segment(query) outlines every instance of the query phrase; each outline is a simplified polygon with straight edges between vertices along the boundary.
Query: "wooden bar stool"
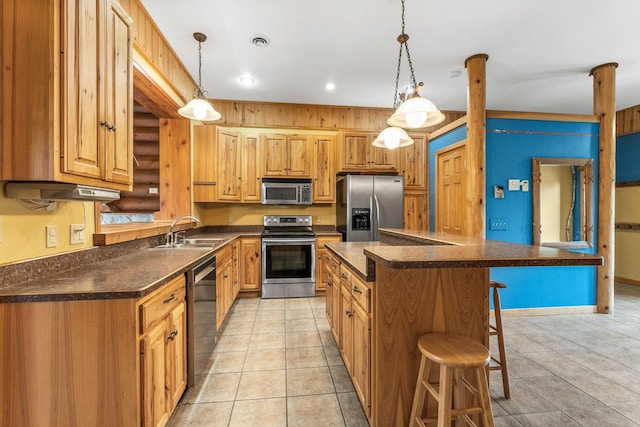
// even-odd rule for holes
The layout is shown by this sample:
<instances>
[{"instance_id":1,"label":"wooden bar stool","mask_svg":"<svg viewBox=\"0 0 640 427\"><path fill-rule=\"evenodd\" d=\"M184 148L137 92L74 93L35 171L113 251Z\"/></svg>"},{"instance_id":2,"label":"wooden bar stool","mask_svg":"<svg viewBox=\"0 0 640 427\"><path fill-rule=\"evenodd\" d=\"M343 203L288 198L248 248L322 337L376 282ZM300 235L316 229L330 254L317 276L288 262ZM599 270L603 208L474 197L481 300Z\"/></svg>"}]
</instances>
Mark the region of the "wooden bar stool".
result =
<instances>
[{"instance_id":1,"label":"wooden bar stool","mask_svg":"<svg viewBox=\"0 0 640 427\"><path fill-rule=\"evenodd\" d=\"M423 427L429 424L437 424L437 427L450 427L453 418L457 418L458 422L463 422L468 426L478 426L470 416L478 413L483 427L494 427L494 422L490 402L486 367L490 358L488 350L480 343L470 338L458 335L439 333L429 333L419 337L418 346L422 356L410 420L410 427L418 426ZM438 405L438 411L437 416L427 416L423 419L423 411L428 399L428 393L434 398ZM431 369L433 364L439 365L439 382L430 382ZM464 370L472 370L475 377L475 386L464 377ZM465 401L467 392L471 393L474 398L473 406L467 406Z\"/></svg>"},{"instance_id":2,"label":"wooden bar stool","mask_svg":"<svg viewBox=\"0 0 640 427\"><path fill-rule=\"evenodd\" d=\"M508 373L504 340L501 313L499 290L506 288L506 284L496 281L491 281L489 286L493 289L492 293L495 319L495 324L489 322L489 332L490 336L496 336L498 344L499 358L492 356L488 366L489 371L496 370L500 370L502 378L504 396L506 400L510 398L510 393Z\"/></svg>"}]
</instances>

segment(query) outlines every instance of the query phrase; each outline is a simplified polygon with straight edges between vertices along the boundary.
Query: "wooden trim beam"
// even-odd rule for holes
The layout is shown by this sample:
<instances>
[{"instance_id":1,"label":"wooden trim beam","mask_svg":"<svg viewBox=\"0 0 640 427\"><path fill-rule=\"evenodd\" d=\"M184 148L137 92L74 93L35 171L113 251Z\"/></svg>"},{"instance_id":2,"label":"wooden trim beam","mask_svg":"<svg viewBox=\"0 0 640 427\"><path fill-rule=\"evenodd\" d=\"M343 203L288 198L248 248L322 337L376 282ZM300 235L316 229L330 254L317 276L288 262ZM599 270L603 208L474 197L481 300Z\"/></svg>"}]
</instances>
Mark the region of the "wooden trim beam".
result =
<instances>
[{"instance_id":1,"label":"wooden trim beam","mask_svg":"<svg viewBox=\"0 0 640 427\"><path fill-rule=\"evenodd\" d=\"M614 214L615 210L616 128L615 89L615 71L618 65L617 63L606 63L592 69L590 74L593 78L594 100L594 114L600 118L598 196L598 254L604 258L604 264L597 268L597 304L599 313L614 313L614 292L615 234Z\"/></svg>"},{"instance_id":2,"label":"wooden trim beam","mask_svg":"<svg viewBox=\"0 0 640 427\"><path fill-rule=\"evenodd\" d=\"M534 120L554 121L577 122L588 122L599 123L599 119L596 115L578 114L546 113L542 112L527 112L513 111L491 110L487 110L487 118L506 118L511 119Z\"/></svg>"},{"instance_id":3,"label":"wooden trim beam","mask_svg":"<svg viewBox=\"0 0 640 427\"><path fill-rule=\"evenodd\" d=\"M455 129L467 124L467 116L465 115L442 127L428 134L429 141L441 136Z\"/></svg>"},{"instance_id":4,"label":"wooden trim beam","mask_svg":"<svg viewBox=\"0 0 640 427\"><path fill-rule=\"evenodd\" d=\"M466 234L472 236L485 237L485 189L486 137L486 62L489 56L485 54L478 54L470 57L465 60L468 78L467 129L467 170L468 176L466 222Z\"/></svg>"}]
</instances>

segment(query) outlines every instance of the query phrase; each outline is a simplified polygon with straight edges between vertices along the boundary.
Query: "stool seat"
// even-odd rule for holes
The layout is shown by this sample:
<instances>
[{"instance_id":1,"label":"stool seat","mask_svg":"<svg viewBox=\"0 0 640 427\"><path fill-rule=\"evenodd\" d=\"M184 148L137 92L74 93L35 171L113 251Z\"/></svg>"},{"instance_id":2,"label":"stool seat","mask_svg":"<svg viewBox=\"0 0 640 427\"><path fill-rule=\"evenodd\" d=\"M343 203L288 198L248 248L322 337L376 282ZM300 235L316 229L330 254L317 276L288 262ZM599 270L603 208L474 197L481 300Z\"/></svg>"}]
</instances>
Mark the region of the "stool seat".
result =
<instances>
[{"instance_id":1,"label":"stool seat","mask_svg":"<svg viewBox=\"0 0 640 427\"><path fill-rule=\"evenodd\" d=\"M489 351L481 343L464 336L439 333L430 333L421 336L418 342L418 347L422 354L434 362L446 366L453 368L467 368L484 367L489 362L490 356Z\"/></svg>"},{"instance_id":2,"label":"stool seat","mask_svg":"<svg viewBox=\"0 0 640 427\"><path fill-rule=\"evenodd\" d=\"M418 341L418 348L422 355L409 425L423 427L429 424L435 424L439 427L450 427L453 421L457 421L456 425L494 427L486 369L490 359L490 352L481 343L465 336L433 332L421 336ZM434 407L428 404L429 395L437 402L437 414L428 414ZM438 368L437 375L431 372L434 365ZM465 375L471 375L469 380ZM470 402L469 397L474 398Z\"/></svg>"}]
</instances>

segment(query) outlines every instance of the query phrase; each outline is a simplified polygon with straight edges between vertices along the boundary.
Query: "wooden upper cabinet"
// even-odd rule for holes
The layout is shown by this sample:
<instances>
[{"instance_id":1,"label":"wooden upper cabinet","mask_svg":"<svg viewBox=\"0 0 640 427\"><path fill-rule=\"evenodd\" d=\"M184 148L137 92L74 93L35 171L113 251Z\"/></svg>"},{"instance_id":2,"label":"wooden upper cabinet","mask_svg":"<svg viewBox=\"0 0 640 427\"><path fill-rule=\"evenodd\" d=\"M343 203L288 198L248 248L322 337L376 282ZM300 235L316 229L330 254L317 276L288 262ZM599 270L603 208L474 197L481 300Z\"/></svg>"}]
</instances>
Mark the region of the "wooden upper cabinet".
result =
<instances>
[{"instance_id":1,"label":"wooden upper cabinet","mask_svg":"<svg viewBox=\"0 0 640 427\"><path fill-rule=\"evenodd\" d=\"M426 191L428 188L428 164L427 159L428 153L427 138L423 135L409 135L414 139L414 144L399 149L400 161L399 160L401 174L404 176L404 186L406 190L421 190Z\"/></svg>"},{"instance_id":2,"label":"wooden upper cabinet","mask_svg":"<svg viewBox=\"0 0 640 427\"><path fill-rule=\"evenodd\" d=\"M193 131L193 182L192 189L194 202L212 202L216 201L217 197L216 174L217 170L216 166L217 162L216 137L217 127L211 126L198 125L192 127Z\"/></svg>"},{"instance_id":3,"label":"wooden upper cabinet","mask_svg":"<svg viewBox=\"0 0 640 427\"><path fill-rule=\"evenodd\" d=\"M392 172L398 170L398 150L393 150L378 148L371 145L377 134L369 132L344 132L339 139L339 171L363 171L361 170Z\"/></svg>"},{"instance_id":4,"label":"wooden upper cabinet","mask_svg":"<svg viewBox=\"0 0 640 427\"><path fill-rule=\"evenodd\" d=\"M241 179L242 191L242 201L247 202L261 202L261 190L260 159L259 134L242 134L242 175Z\"/></svg>"},{"instance_id":5,"label":"wooden upper cabinet","mask_svg":"<svg viewBox=\"0 0 640 427\"><path fill-rule=\"evenodd\" d=\"M312 153L310 141L310 137L306 135L261 134L262 172L262 176L285 176L308 177L311 175L311 157Z\"/></svg>"},{"instance_id":6,"label":"wooden upper cabinet","mask_svg":"<svg viewBox=\"0 0 640 427\"><path fill-rule=\"evenodd\" d=\"M51 180L108 187L123 190L131 190L133 179L133 136L132 124L133 102L132 41L132 20L115 0L85 0L57 2L49 8L34 0L8 0L3 2L3 14L13 24L2 39L3 62L2 87L2 122L7 124L1 139L3 157L0 180Z\"/></svg>"},{"instance_id":7,"label":"wooden upper cabinet","mask_svg":"<svg viewBox=\"0 0 640 427\"><path fill-rule=\"evenodd\" d=\"M320 202L331 203L335 202L336 171L335 164L335 137L331 136L316 136L314 142L313 173L312 171L313 181L313 202Z\"/></svg>"},{"instance_id":8,"label":"wooden upper cabinet","mask_svg":"<svg viewBox=\"0 0 640 427\"><path fill-rule=\"evenodd\" d=\"M216 183L217 191L217 199L220 201L241 201L241 142L239 133L223 128L218 128L216 141L217 145L217 161L216 165L217 171L217 179Z\"/></svg>"}]
</instances>

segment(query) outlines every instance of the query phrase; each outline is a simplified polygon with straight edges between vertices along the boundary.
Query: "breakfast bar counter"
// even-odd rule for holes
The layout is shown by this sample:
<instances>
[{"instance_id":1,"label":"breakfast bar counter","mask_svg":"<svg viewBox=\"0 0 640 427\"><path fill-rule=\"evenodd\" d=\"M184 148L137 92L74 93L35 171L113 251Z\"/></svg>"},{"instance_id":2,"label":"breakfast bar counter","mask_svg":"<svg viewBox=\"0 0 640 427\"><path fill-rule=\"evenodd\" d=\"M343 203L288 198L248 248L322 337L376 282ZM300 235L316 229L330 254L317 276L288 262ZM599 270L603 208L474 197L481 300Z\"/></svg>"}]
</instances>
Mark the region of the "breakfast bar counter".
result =
<instances>
[{"instance_id":1,"label":"breakfast bar counter","mask_svg":"<svg viewBox=\"0 0 640 427\"><path fill-rule=\"evenodd\" d=\"M508 243L429 232L395 229L381 229L380 242L348 242L327 244L328 251L364 280L371 282L371 424L375 427L408 425L420 360L417 342L421 335L430 332L446 332L470 337L488 346L489 292L489 267L535 266L599 266L603 261L601 256L550 248Z\"/></svg>"}]
</instances>

